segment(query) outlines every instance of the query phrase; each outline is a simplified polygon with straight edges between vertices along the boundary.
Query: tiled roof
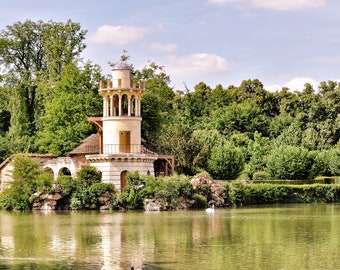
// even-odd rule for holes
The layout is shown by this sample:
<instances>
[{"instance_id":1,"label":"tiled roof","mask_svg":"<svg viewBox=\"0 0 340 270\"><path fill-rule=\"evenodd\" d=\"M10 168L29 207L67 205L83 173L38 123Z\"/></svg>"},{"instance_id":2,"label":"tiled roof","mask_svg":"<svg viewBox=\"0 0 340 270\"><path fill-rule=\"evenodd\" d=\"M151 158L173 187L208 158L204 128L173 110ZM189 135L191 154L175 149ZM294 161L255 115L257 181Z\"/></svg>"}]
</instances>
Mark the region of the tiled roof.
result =
<instances>
[{"instance_id":1,"label":"tiled roof","mask_svg":"<svg viewBox=\"0 0 340 270\"><path fill-rule=\"evenodd\" d=\"M98 154L99 152L99 141L98 134L93 134L83 140L80 145L70 152L69 152L68 156L76 155L89 154Z\"/></svg>"}]
</instances>

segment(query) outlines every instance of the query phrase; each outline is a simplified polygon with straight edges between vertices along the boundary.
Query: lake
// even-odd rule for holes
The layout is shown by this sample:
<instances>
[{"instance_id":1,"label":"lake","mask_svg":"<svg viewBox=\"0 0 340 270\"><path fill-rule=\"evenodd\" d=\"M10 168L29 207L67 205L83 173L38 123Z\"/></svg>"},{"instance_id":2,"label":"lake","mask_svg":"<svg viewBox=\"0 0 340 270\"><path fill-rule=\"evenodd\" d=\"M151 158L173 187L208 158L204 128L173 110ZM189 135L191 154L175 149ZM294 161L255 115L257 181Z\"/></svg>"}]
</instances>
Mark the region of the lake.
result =
<instances>
[{"instance_id":1,"label":"lake","mask_svg":"<svg viewBox=\"0 0 340 270\"><path fill-rule=\"evenodd\" d=\"M142 212L131 211L127 212L73 211L45 212L0 212L0 269L116 269L153 269L295 269L337 269L340 264L340 204L293 204L287 205L218 209L213 213L207 213L203 210L196 211Z\"/></svg>"}]
</instances>

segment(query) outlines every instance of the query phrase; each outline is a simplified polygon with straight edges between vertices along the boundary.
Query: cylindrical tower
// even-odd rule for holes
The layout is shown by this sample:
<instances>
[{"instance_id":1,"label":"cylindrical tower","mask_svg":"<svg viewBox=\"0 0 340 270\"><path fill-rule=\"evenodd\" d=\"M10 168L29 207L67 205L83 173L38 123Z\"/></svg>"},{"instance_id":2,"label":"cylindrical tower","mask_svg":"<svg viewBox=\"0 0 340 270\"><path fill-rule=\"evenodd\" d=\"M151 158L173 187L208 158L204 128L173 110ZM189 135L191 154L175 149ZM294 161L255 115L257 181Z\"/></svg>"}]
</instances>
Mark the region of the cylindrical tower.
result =
<instances>
[{"instance_id":1,"label":"cylindrical tower","mask_svg":"<svg viewBox=\"0 0 340 270\"><path fill-rule=\"evenodd\" d=\"M102 121L103 133L103 137L102 141L103 145L103 154L114 154L124 152L140 152L141 142L141 98L144 92L143 84L141 82L137 83L133 82L132 73L131 75L132 68L127 62L122 60L115 64L112 69L112 81L108 80L105 85L102 81L100 84L99 93L103 98L103 116Z\"/></svg>"},{"instance_id":2,"label":"cylindrical tower","mask_svg":"<svg viewBox=\"0 0 340 270\"><path fill-rule=\"evenodd\" d=\"M144 92L144 84L141 82L135 82L132 77L132 68L122 56L121 60L112 67L112 79L105 82L101 81L99 85L99 93L103 99L103 117L88 118L97 126L99 137L99 153L85 156L87 160L102 173L102 181L106 183L113 183L117 190L122 190L126 184L126 178L127 172L137 171L143 175L155 175L154 163L157 159L158 155L142 146L141 131L141 99Z\"/></svg>"}]
</instances>

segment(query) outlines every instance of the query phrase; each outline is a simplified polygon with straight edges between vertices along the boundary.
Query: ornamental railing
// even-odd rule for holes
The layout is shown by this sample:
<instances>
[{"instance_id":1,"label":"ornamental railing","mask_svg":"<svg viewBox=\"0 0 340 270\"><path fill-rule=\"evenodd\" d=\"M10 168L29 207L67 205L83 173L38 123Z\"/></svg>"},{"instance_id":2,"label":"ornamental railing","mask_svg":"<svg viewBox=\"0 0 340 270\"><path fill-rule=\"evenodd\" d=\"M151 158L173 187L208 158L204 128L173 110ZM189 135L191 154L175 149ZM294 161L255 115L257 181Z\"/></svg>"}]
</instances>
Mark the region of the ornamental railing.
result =
<instances>
[{"instance_id":1,"label":"ornamental railing","mask_svg":"<svg viewBox=\"0 0 340 270\"><path fill-rule=\"evenodd\" d=\"M129 153L153 155L155 155L155 153L151 151L142 145L140 144L106 144L104 145L103 146L103 154L124 154Z\"/></svg>"}]
</instances>

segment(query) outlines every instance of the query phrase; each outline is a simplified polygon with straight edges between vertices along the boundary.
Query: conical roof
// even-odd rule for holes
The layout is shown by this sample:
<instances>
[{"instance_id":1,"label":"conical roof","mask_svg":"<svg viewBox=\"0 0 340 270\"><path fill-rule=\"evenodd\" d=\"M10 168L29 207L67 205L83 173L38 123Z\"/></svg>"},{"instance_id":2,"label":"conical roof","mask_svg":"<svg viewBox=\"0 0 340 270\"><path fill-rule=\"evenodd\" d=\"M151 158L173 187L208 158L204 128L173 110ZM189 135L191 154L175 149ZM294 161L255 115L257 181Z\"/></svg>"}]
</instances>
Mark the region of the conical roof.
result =
<instances>
[{"instance_id":1,"label":"conical roof","mask_svg":"<svg viewBox=\"0 0 340 270\"><path fill-rule=\"evenodd\" d=\"M125 61L121 61L117 62L117 63L113 65L112 70L132 70L132 66L130 65Z\"/></svg>"}]
</instances>

